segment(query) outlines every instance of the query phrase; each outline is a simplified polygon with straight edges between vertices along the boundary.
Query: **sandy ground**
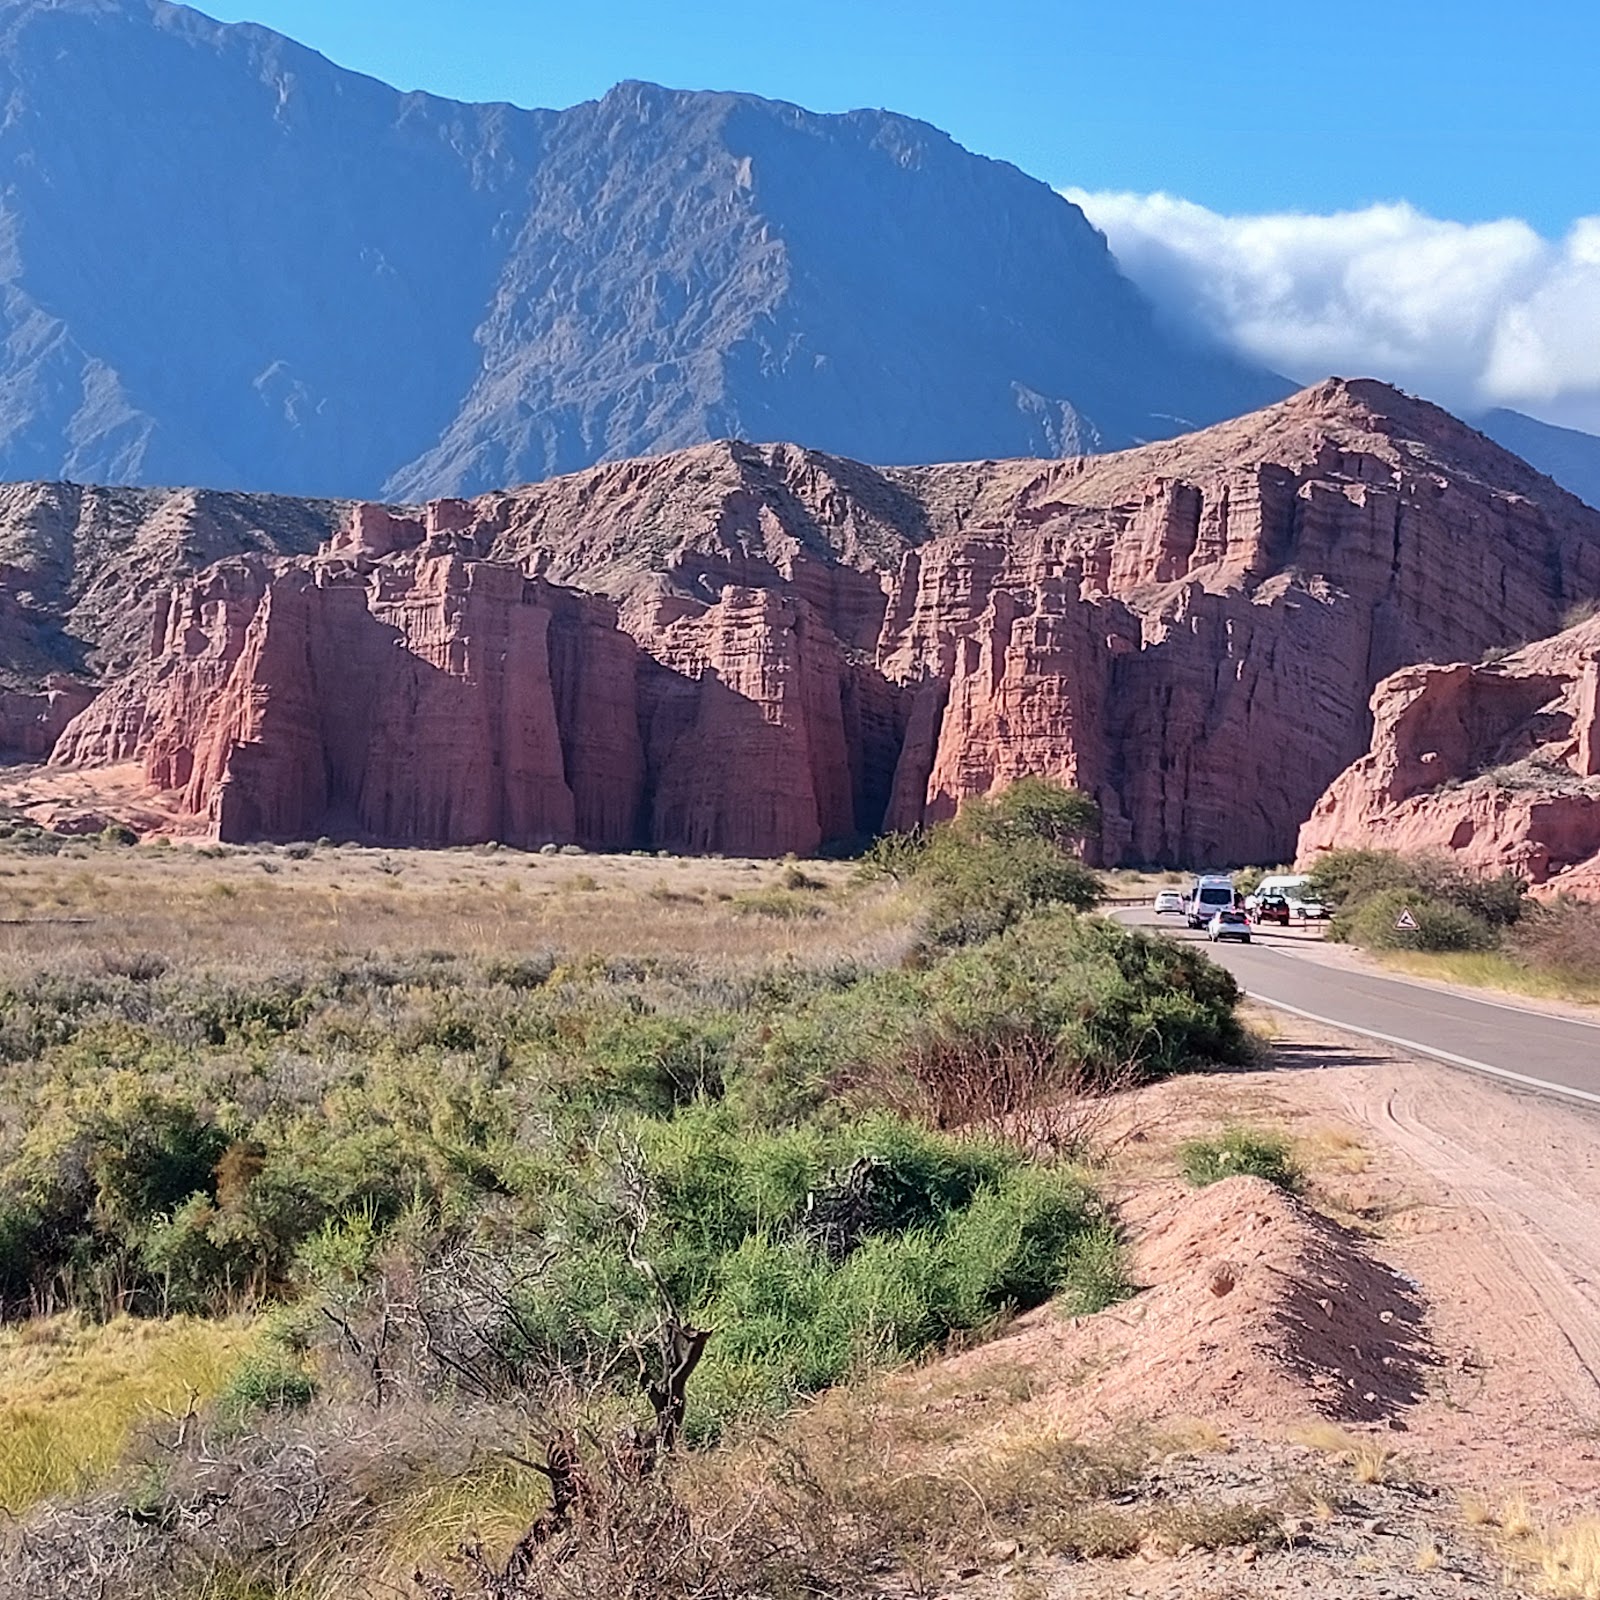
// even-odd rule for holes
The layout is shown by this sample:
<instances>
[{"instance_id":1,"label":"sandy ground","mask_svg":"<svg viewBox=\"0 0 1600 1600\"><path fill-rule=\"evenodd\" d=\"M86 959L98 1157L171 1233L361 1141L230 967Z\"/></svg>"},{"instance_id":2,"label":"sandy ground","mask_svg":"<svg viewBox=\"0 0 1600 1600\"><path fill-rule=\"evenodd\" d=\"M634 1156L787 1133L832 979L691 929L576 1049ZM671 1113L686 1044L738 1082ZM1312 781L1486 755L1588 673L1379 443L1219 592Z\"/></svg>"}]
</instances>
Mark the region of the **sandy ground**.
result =
<instances>
[{"instance_id":1,"label":"sandy ground","mask_svg":"<svg viewBox=\"0 0 1600 1600\"><path fill-rule=\"evenodd\" d=\"M1357 1137L1369 1163L1347 1180L1321 1178L1334 1205L1347 1205L1367 1226L1378 1254L1422 1285L1436 1366L1426 1396L1407 1421L1418 1443L1486 1490L1511 1486L1541 1498L1592 1499L1600 1490L1600 1115L1567 1103L1501 1087L1439 1065L1389 1056L1310 1035L1310 1025L1284 1023L1277 1051L1316 1065L1262 1075L1255 1088L1291 1131L1321 1122Z\"/></svg>"},{"instance_id":2,"label":"sandy ground","mask_svg":"<svg viewBox=\"0 0 1600 1600\"><path fill-rule=\"evenodd\" d=\"M36 825L68 833L93 833L114 819L150 837L203 837L205 830L201 819L180 815L173 797L151 793L140 765L132 763L98 769L59 768L28 764L0 767L0 803Z\"/></svg>"},{"instance_id":3,"label":"sandy ground","mask_svg":"<svg viewBox=\"0 0 1600 1600\"><path fill-rule=\"evenodd\" d=\"M913 1429L947 1441L952 1460L994 1454L1021 1440L1167 1438L1171 1454L1137 1488L1141 1506L1187 1497L1287 1506L1281 1544L1242 1552L1154 1552L1126 1562L1043 1565L1030 1592L1054 1600L1140 1595L1231 1600L1296 1593L1331 1600L1551 1593L1539 1576L1558 1533L1600 1513L1600 1114L1394 1054L1263 1009L1254 1020L1270 1038L1258 1070L1175 1079L1127 1095L1107 1133L1113 1147L1105 1173L1130 1240L1138 1295L1091 1318L1068 1319L1053 1305L1028 1314L993 1342L928 1368L907 1382ZM1174 1176L1178 1145L1231 1123L1286 1132L1308 1176L1299 1199L1246 1176L1195 1193ZM1525 1503L1527 1531L1506 1532ZM963 1592L1009 1596L1003 1585Z\"/></svg>"},{"instance_id":4,"label":"sandy ground","mask_svg":"<svg viewBox=\"0 0 1600 1600\"><path fill-rule=\"evenodd\" d=\"M1019 1366L1031 1374L1023 1410L1038 1428L1079 1433L1189 1417L1260 1439L1289 1438L1320 1418L1379 1441L1445 1482L1497 1502L1520 1494L1563 1514L1594 1508L1600 1492L1600 1114L1383 1052L1290 1018L1276 1019L1263 1070L1177 1079L1134 1093L1122 1109L1109 1175L1135 1248L1135 1276L1146 1292L1112 1311L1067 1327L1050 1308L1021 1320L1008 1336L959 1360L961 1381ZM1172 1177L1175 1149L1185 1139L1231 1123L1286 1131L1310 1177L1299 1203L1255 1179L1237 1179L1194 1195Z\"/></svg>"}]
</instances>

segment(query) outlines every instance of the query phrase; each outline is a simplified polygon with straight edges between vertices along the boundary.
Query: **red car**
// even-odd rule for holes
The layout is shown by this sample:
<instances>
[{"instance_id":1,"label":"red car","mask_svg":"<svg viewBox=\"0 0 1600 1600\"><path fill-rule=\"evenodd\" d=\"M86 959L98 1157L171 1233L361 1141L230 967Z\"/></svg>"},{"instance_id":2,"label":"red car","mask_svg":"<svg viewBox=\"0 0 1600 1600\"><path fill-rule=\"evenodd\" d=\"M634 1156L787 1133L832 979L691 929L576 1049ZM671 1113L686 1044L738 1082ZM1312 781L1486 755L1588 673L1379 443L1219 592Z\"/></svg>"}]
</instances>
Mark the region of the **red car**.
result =
<instances>
[{"instance_id":1,"label":"red car","mask_svg":"<svg viewBox=\"0 0 1600 1600\"><path fill-rule=\"evenodd\" d=\"M1268 895L1257 900L1252 912L1252 920L1258 925L1270 923L1287 927L1292 919L1289 903L1286 897L1279 895Z\"/></svg>"}]
</instances>

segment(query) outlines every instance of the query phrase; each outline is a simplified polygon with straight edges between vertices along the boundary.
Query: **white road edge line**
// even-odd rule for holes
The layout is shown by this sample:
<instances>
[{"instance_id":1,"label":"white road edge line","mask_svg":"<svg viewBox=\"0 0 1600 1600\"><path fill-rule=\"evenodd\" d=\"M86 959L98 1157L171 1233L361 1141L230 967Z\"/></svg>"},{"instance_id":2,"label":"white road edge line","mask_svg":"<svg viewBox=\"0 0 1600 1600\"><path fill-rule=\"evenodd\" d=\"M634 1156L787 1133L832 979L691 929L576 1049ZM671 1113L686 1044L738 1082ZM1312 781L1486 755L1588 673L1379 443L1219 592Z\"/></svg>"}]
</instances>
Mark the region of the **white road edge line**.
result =
<instances>
[{"instance_id":1,"label":"white road edge line","mask_svg":"<svg viewBox=\"0 0 1600 1600\"><path fill-rule=\"evenodd\" d=\"M1444 995L1474 1005L1483 1006L1541 1020L1552 1020L1573 1026L1600 1029L1600 1021L1559 1011L1537 1008L1507 1000L1493 998L1444 981L1430 982L1408 975L1386 971L1321 963L1297 949L1276 944L1252 943L1252 948L1292 960L1298 960L1355 978L1388 984L1396 984L1429 993ZM1111 905L1106 914L1115 917L1124 912L1135 912L1149 908L1141 902L1134 904ZM1155 924L1155 931L1167 931L1164 924Z\"/></svg>"},{"instance_id":2,"label":"white road edge line","mask_svg":"<svg viewBox=\"0 0 1600 1600\"><path fill-rule=\"evenodd\" d=\"M1492 998L1446 981L1428 981L1408 975L1359 967L1340 967L1330 963L1317 963L1316 958L1298 950L1274 944L1261 944L1259 949L1314 964L1357 978L1367 978L1377 982L1397 984L1427 993L1440 994L1476 1005L1510 1012L1516 1015L1560 1022L1574 1026L1600 1029L1600 1021L1572 1015L1565 1012L1537 1008L1507 1000Z\"/></svg>"},{"instance_id":3,"label":"white road edge line","mask_svg":"<svg viewBox=\"0 0 1600 1600\"><path fill-rule=\"evenodd\" d=\"M1555 1083L1495 1066L1414 1041L1324 1016L1272 998L1253 990L1245 990L1247 997L1269 1006L1334 1029L1389 1044L1463 1068L1600 1107L1600 1094Z\"/></svg>"}]
</instances>

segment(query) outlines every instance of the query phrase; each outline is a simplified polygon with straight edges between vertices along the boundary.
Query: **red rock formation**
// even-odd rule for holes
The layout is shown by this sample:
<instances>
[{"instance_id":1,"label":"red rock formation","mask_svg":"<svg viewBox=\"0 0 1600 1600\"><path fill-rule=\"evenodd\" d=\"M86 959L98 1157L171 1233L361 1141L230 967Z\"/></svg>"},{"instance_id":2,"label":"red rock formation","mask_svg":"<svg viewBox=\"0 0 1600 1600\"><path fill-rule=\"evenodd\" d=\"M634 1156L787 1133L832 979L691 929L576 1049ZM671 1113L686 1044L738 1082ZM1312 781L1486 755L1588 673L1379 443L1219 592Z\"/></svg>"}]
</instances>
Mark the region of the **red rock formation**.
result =
<instances>
[{"instance_id":1,"label":"red rock formation","mask_svg":"<svg viewBox=\"0 0 1600 1600\"><path fill-rule=\"evenodd\" d=\"M1106 818L1101 859L1177 863L1282 858L1326 784L1367 747L1372 685L1419 659L1475 659L1492 647L1551 632L1570 603L1600 592L1600 517L1448 414L1373 383L1329 381L1269 410L1178 440L1102 458L874 470L785 446L712 445L419 512L359 506L317 559L214 569L167 606L156 660L106 696L59 744L59 761L139 759L192 810L233 831L310 832L313 813L392 840L499 836L775 853L890 826L912 828L1031 771L1063 777L1098 795Z\"/></svg>"},{"instance_id":2,"label":"red rock formation","mask_svg":"<svg viewBox=\"0 0 1600 1600\"><path fill-rule=\"evenodd\" d=\"M224 563L172 598L162 648L147 668L114 687L67 731L54 760L96 766L138 755L154 788L181 790L183 809L206 818L221 839L307 837L333 829L403 843L450 844L496 839L523 846L580 838L599 846L631 843L642 777L629 740L613 762L605 718L633 721L633 648L618 638L605 601L561 595L514 569L429 545L372 561L347 540L320 559ZM558 697L588 730L564 750L557 710Z\"/></svg>"},{"instance_id":3,"label":"red rock formation","mask_svg":"<svg viewBox=\"0 0 1600 1600\"><path fill-rule=\"evenodd\" d=\"M1300 858L1305 864L1329 849L1355 847L1454 853L1467 867L1485 871L1517 871L1548 891L1600 896L1600 628L1598 617L1491 664L1409 667L1383 680L1373 695L1374 734L1370 751L1334 780L1300 833Z\"/></svg>"},{"instance_id":4,"label":"red rock formation","mask_svg":"<svg viewBox=\"0 0 1600 1600\"><path fill-rule=\"evenodd\" d=\"M0 759L40 761L48 757L67 725L94 700L98 692L96 687L65 675L51 675L38 692L0 690Z\"/></svg>"},{"instance_id":5,"label":"red rock formation","mask_svg":"<svg viewBox=\"0 0 1600 1600\"><path fill-rule=\"evenodd\" d=\"M415 520L357 511L351 527L316 559L226 562L171 597L151 664L109 690L58 744L57 764L101 767L137 757L154 789L179 791L180 806L224 839L297 838L337 832L402 844L579 842L596 848L626 848L643 835L681 850L806 851L857 832L853 745L846 733L846 690L854 675L839 644L804 603L764 589L728 590L715 607L667 600L652 622L657 655L645 657L608 602L546 583ZM870 742L861 720L872 715L869 692L856 698L856 749Z\"/></svg>"}]
</instances>

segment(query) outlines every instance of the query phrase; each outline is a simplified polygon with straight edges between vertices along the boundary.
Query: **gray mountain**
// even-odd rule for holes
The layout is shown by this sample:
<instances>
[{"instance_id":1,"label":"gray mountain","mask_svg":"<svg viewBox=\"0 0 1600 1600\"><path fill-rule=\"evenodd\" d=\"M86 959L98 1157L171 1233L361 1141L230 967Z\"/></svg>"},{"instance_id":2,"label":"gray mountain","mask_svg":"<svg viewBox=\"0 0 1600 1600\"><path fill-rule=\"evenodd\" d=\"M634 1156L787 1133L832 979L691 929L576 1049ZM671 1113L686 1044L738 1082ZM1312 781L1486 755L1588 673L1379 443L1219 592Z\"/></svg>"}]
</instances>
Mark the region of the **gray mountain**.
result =
<instances>
[{"instance_id":1,"label":"gray mountain","mask_svg":"<svg viewBox=\"0 0 1600 1600\"><path fill-rule=\"evenodd\" d=\"M0 477L178 483L321 495L465 493L724 436L790 440L883 463L1075 452L1173 435L1283 395L1288 384L1161 325L1078 208L1011 166L970 154L931 126L879 111L823 116L745 95L677 92L634 82L562 113L459 103L391 90L260 27L223 25L166 0L0 0Z\"/></svg>"},{"instance_id":2,"label":"gray mountain","mask_svg":"<svg viewBox=\"0 0 1600 1600\"><path fill-rule=\"evenodd\" d=\"M1600 509L1600 437L1582 431L1549 424L1513 410L1501 408L1486 413L1474 420L1478 430L1519 456L1591 506Z\"/></svg>"}]
</instances>

